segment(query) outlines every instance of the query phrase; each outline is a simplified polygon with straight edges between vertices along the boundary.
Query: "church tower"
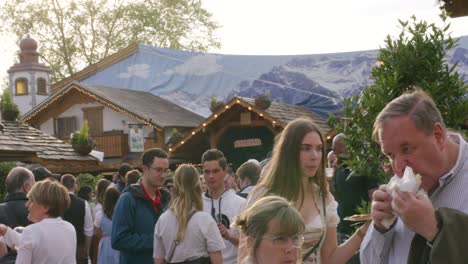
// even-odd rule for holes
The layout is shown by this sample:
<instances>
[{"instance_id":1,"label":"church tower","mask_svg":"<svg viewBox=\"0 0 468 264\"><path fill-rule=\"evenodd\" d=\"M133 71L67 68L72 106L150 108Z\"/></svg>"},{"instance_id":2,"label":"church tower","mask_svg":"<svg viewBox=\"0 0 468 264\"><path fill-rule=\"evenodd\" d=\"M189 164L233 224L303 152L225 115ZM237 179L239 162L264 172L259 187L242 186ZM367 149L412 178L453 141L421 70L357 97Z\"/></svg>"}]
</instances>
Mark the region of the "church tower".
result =
<instances>
[{"instance_id":1,"label":"church tower","mask_svg":"<svg viewBox=\"0 0 468 264\"><path fill-rule=\"evenodd\" d=\"M50 84L50 68L44 64L39 62L39 54L37 51L37 42L28 35L27 37L20 42L19 62L13 66L7 71L9 75L9 87L13 100L18 106L21 115L23 115L34 108L48 97L49 97L51 89Z\"/></svg>"}]
</instances>

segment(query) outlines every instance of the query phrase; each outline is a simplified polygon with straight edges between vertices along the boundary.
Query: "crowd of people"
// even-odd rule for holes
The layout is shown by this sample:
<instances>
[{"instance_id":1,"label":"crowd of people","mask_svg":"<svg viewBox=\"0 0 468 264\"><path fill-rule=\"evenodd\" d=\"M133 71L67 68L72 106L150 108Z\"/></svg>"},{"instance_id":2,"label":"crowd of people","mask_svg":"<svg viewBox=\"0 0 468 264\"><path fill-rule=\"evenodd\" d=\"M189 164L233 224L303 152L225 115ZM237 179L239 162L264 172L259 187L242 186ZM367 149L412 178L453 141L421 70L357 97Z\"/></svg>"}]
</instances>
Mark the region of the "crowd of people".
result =
<instances>
[{"instance_id":1,"label":"crowd of people","mask_svg":"<svg viewBox=\"0 0 468 264\"><path fill-rule=\"evenodd\" d=\"M226 264L325 263L464 263L468 261L468 254L459 243L466 240L468 216L468 196L464 190L468 183L468 144L462 136L448 133L433 100L421 90L415 90L398 97L385 107L375 121L373 137L390 161L396 177L402 177L406 167L410 167L422 177L421 186L424 192L416 194L394 190L390 193L386 185L378 186L372 175L350 176L351 170L346 165L347 153L344 134L335 135L332 147L333 153L328 154L325 140L317 125L307 117L291 121L277 137L270 158L265 163L249 159L233 173L229 172L228 160L219 149L208 149L201 157L201 171L190 164L180 164L169 178L169 154L158 148L146 150L141 157L141 173L127 164L122 165L115 180L100 179L97 184L95 200L91 188L77 188L76 178L70 174L57 176L42 168L35 173L20 167L12 169L6 179L7 196L0 206L0 263L91 263L150 263ZM362 201L372 202L371 220L355 228L343 219L355 213ZM326 178L326 167L334 167L334 175L331 181ZM394 219L389 226L382 224L387 219Z\"/></svg>"}]
</instances>

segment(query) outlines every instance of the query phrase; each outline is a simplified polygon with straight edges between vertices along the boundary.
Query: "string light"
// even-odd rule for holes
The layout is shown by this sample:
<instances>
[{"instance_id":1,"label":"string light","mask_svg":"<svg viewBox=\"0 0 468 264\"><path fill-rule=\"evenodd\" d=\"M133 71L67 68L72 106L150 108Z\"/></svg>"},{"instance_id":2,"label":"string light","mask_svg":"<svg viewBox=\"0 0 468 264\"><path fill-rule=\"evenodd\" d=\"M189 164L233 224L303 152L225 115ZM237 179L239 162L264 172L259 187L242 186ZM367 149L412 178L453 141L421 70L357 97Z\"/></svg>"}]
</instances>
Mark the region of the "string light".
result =
<instances>
[{"instance_id":1,"label":"string light","mask_svg":"<svg viewBox=\"0 0 468 264\"><path fill-rule=\"evenodd\" d=\"M186 142L196 134L202 130L202 127L205 127L216 119L228 109L237 103L244 107L248 108L248 110L252 110L260 116L267 120L268 120L272 122L272 126L276 127L277 123L277 121L272 117L268 115L263 113L262 111L255 109L252 108L251 104L244 101L236 97L235 98L237 99L231 101L223 108L207 119L206 122L202 123L202 125L197 127L193 129L191 133L190 133L177 144L173 146L174 147L170 149L171 152L175 150ZM280 122L283 127L286 125L282 123L284 122Z\"/></svg>"}]
</instances>

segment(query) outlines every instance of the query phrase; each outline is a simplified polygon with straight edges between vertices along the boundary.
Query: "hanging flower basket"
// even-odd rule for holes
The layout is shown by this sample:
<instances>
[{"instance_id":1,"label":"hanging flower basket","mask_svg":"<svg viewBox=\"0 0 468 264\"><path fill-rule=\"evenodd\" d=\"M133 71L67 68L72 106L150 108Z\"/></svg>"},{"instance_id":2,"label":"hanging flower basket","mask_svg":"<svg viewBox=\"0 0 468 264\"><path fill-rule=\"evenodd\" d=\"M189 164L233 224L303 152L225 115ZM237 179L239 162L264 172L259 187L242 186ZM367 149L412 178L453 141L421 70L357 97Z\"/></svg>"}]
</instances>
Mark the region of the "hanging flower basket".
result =
<instances>
[{"instance_id":1,"label":"hanging flower basket","mask_svg":"<svg viewBox=\"0 0 468 264\"><path fill-rule=\"evenodd\" d=\"M270 95L268 91L266 91L266 92L256 97L255 98L255 104L259 109L264 110L268 109L271 105L271 100Z\"/></svg>"},{"instance_id":2,"label":"hanging flower basket","mask_svg":"<svg viewBox=\"0 0 468 264\"><path fill-rule=\"evenodd\" d=\"M96 143L93 139L89 137L89 128L87 120L85 120L82 127L77 131L71 135L71 144L73 148L78 154L83 155L87 155L96 147Z\"/></svg>"},{"instance_id":3,"label":"hanging flower basket","mask_svg":"<svg viewBox=\"0 0 468 264\"><path fill-rule=\"evenodd\" d=\"M256 99L255 100L255 104L259 109L264 110L268 109L271 105L271 101L270 100Z\"/></svg>"},{"instance_id":4,"label":"hanging flower basket","mask_svg":"<svg viewBox=\"0 0 468 264\"><path fill-rule=\"evenodd\" d=\"M88 144L72 144L72 148L73 148L75 152L81 155L87 155L93 150L93 146Z\"/></svg>"},{"instance_id":5,"label":"hanging flower basket","mask_svg":"<svg viewBox=\"0 0 468 264\"><path fill-rule=\"evenodd\" d=\"M213 104L211 104L210 109L212 113L214 113L224 107L224 104L221 102L217 102Z\"/></svg>"}]
</instances>

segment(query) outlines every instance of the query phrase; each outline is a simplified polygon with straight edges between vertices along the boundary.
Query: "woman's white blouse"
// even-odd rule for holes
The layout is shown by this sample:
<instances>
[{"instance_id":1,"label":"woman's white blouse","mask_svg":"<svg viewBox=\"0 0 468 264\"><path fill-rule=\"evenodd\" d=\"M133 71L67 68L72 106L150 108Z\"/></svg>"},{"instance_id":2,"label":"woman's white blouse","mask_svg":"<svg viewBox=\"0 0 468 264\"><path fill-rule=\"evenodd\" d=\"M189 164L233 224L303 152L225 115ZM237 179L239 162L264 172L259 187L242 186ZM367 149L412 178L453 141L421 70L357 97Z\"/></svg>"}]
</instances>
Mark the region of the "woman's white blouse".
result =
<instances>
[{"instance_id":1,"label":"woman's white blouse","mask_svg":"<svg viewBox=\"0 0 468 264\"><path fill-rule=\"evenodd\" d=\"M24 228L22 235L16 232L9 227L5 238L13 238L9 242L17 241L18 246L16 246L18 253L16 264L48 264L52 263L59 264L76 264L76 233L74 227L69 223L60 218L46 218L39 222L30 225Z\"/></svg>"}]
</instances>

